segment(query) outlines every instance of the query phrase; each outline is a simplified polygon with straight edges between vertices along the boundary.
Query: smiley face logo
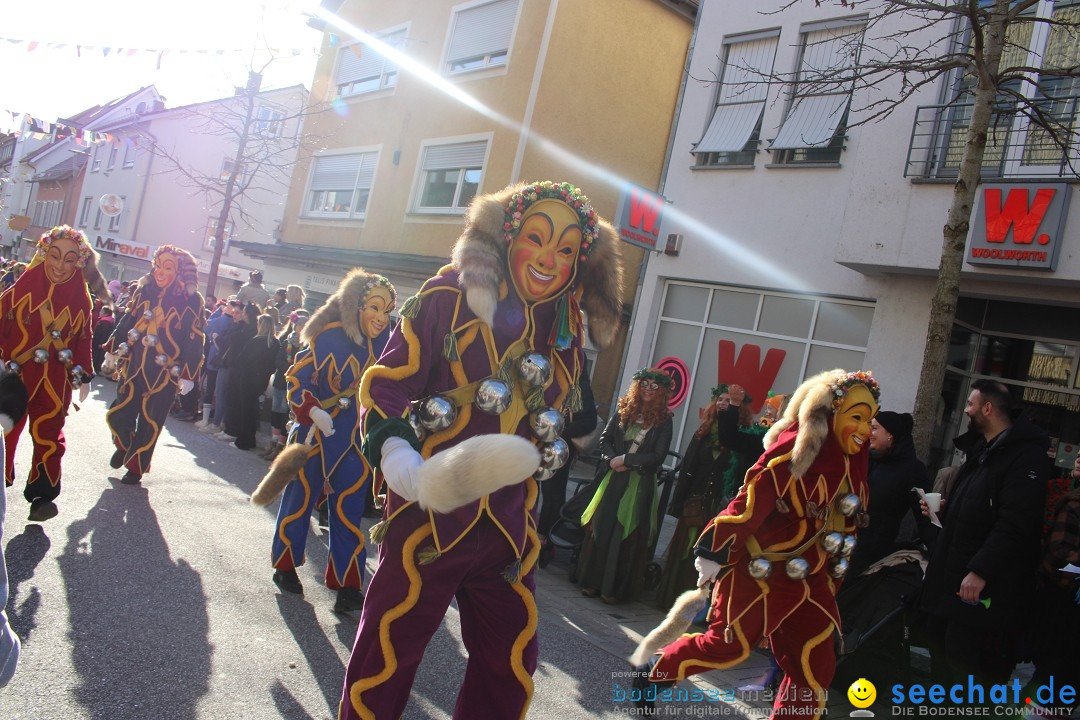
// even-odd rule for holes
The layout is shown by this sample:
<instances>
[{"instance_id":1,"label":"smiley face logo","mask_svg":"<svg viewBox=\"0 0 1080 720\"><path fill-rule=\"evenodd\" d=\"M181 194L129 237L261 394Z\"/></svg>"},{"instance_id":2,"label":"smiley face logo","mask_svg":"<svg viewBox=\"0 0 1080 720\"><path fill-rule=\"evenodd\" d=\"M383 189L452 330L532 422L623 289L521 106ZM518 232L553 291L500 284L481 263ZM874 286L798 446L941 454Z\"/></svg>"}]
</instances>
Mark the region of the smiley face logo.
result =
<instances>
[{"instance_id":1,"label":"smiley face logo","mask_svg":"<svg viewBox=\"0 0 1080 720\"><path fill-rule=\"evenodd\" d=\"M859 678L848 689L847 694L849 701L857 708L864 709L873 704L876 699L876 688L872 683L864 678Z\"/></svg>"}]
</instances>

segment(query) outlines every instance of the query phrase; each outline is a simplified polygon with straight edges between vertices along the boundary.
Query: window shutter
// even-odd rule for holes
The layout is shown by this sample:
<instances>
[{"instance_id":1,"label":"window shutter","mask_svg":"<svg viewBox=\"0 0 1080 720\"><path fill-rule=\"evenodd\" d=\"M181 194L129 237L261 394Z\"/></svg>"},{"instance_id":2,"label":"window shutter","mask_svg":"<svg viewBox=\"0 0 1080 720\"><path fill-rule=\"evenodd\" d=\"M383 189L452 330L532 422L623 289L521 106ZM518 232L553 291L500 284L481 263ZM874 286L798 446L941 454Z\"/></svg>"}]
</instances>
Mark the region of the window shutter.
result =
<instances>
[{"instance_id":1,"label":"window shutter","mask_svg":"<svg viewBox=\"0 0 1080 720\"><path fill-rule=\"evenodd\" d=\"M694 152L737 152L743 149L757 126L767 98L769 77L772 72L779 31L764 37L757 36L752 39L736 40L726 44L726 55L717 107L710 123L701 139L694 148Z\"/></svg>"},{"instance_id":2,"label":"window shutter","mask_svg":"<svg viewBox=\"0 0 1080 720\"><path fill-rule=\"evenodd\" d=\"M461 11L456 14L448 55L448 61L452 62L508 50L518 7L519 0L497 0L490 3Z\"/></svg>"},{"instance_id":3,"label":"window shutter","mask_svg":"<svg viewBox=\"0 0 1080 720\"><path fill-rule=\"evenodd\" d=\"M339 52L339 62L335 80L337 85L341 85L372 77L381 75L384 62L384 57L370 47L359 43L343 47Z\"/></svg>"},{"instance_id":4,"label":"window shutter","mask_svg":"<svg viewBox=\"0 0 1080 720\"><path fill-rule=\"evenodd\" d=\"M341 155L317 157L312 177L311 186L311 191L334 190L351 190L356 187L357 177L362 165L363 155Z\"/></svg>"},{"instance_id":5,"label":"window shutter","mask_svg":"<svg viewBox=\"0 0 1080 720\"><path fill-rule=\"evenodd\" d=\"M443 169L476 168L482 167L486 148L486 141L477 142L432 146L426 148L423 166L424 171Z\"/></svg>"}]
</instances>

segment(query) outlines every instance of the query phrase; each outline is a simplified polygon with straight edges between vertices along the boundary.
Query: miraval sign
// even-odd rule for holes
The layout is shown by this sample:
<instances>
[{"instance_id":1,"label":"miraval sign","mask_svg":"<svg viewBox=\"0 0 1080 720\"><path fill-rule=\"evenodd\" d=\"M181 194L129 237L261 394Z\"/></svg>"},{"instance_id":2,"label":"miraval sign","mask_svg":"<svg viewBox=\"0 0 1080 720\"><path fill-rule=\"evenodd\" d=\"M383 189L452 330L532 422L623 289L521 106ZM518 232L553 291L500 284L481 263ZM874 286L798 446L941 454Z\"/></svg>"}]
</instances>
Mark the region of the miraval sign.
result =
<instances>
[{"instance_id":1,"label":"miraval sign","mask_svg":"<svg viewBox=\"0 0 1080 720\"><path fill-rule=\"evenodd\" d=\"M1055 271L1061 247L1071 191L1067 183L1049 184L988 184L982 186L977 209L971 227L965 260L972 265L1003 266L1025 269Z\"/></svg>"},{"instance_id":2,"label":"miraval sign","mask_svg":"<svg viewBox=\"0 0 1080 720\"><path fill-rule=\"evenodd\" d=\"M109 237L97 236L94 243L95 249L113 254L146 259L150 258L152 249L150 245L135 241L122 241Z\"/></svg>"}]
</instances>

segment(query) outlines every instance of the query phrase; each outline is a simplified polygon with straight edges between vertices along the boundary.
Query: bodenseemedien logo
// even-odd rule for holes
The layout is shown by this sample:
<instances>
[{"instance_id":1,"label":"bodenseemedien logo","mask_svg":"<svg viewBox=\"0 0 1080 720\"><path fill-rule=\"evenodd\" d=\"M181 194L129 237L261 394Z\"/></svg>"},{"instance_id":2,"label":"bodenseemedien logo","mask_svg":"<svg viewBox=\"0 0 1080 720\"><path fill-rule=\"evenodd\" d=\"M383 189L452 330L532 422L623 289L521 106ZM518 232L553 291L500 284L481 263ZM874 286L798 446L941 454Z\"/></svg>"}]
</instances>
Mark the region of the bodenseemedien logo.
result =
<instances>
[{"instance_id":1,"label":"bodenseemedien logo","mask_svg":"<svg viewBox=\"0 0 1080 720\"><path fill-rule=\"evenodd\" d=\"M876 687L868 680L864 678L858 678L848 689L847 694L849 702L858 709L850 713L850 717L874 717L874 713L868 709L874 702L877 696Z\"/></svg>"}]
</instances>

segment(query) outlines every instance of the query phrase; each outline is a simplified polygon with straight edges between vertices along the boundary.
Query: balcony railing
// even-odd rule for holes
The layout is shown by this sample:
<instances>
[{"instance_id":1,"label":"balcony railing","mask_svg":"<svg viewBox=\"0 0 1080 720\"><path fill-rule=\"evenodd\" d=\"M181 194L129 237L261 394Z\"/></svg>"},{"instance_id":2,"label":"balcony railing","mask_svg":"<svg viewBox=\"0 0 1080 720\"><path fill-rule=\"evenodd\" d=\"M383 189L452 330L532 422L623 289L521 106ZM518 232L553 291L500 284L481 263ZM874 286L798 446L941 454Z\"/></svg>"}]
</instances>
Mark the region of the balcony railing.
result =
<instances>
[{"instance_id":1,"label":"balcony railing","mask_svg":"<svg viewBox=\"0 0 1080 720\"><path fill-rule=\"evenodd\" d=\"M1067 139L1067 148L1063 150L1047 130L1033 124L1011 107L1003 107L992 115L982 169L983 178L1022 177L1061 177L1080 174L1080 136L1076 132L1079 95L1043 100L1043 110L1061 126L1060 136ZM928 179L949 179L957 176L973 104L968 102L918 107L914 123L905 166L905 177Z\"/></svg>"}]
</instances>

